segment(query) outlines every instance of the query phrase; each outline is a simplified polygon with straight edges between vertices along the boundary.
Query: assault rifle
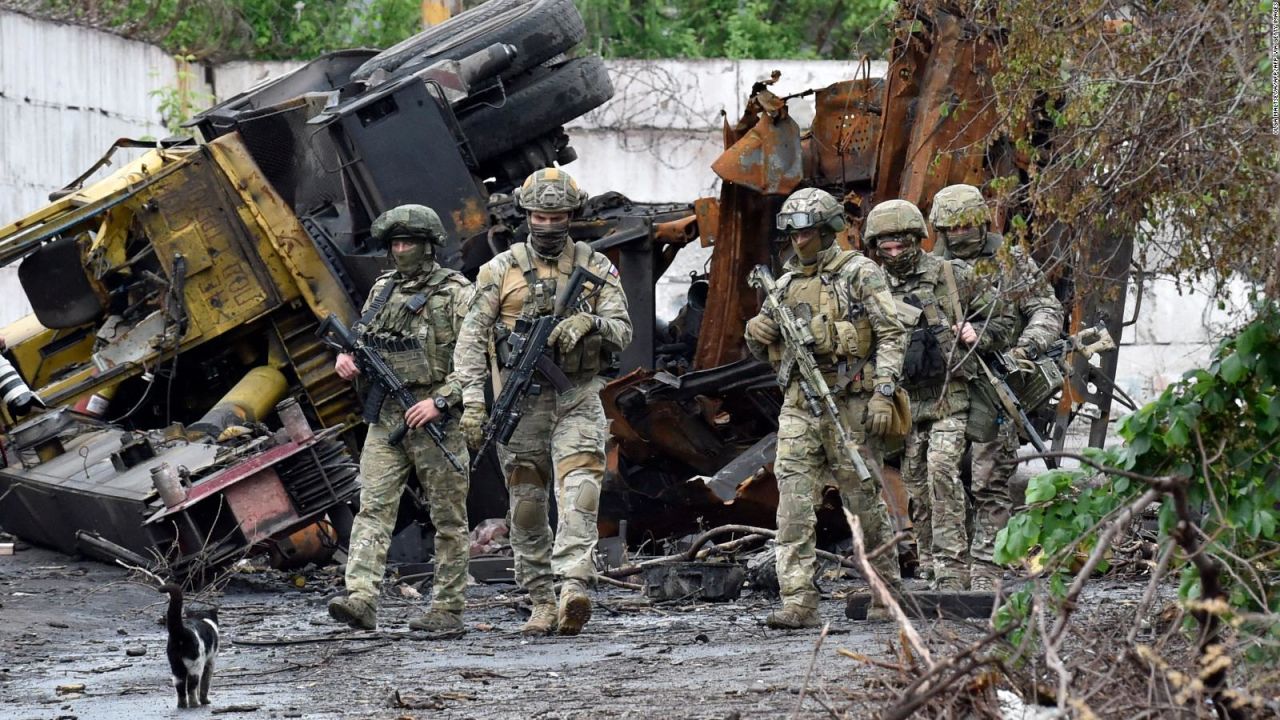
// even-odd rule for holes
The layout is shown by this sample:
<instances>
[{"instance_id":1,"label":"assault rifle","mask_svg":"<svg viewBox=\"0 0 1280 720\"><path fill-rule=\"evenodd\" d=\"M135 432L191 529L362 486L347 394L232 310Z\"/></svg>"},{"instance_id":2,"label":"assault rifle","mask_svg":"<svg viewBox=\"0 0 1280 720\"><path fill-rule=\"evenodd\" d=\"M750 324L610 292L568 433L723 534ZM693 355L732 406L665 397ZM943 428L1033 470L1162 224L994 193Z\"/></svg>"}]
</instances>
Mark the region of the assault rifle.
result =
<instances>
[{"instance_id":1,"label":"assault rifle","mask_svg":"<svg viewBox=\"0 0 1280 720\"><path fill-rule=\"evenodd\" d=\"M382 404L388 395L394 398L406 411L419 401L380 355L352 333L337 316L331 314L319 325L316 334L325 344L338 351L348 353L352 355L362 375L369 379L371 386L366 396L362 413L363 420L371 424L377 422ZM465 469L457 457L445 446L445 434L441 427L443 423L429 422L420 427L432 440L455 470L462 473ZM402 422L387 438L392 445L400 445L409 428Z\"/></svg>"},{"instance_id":2,"label":"assault rifle","mask_svg":"<svg viewBox=\"0 0 1280 720\"><path fill-rule=\"evenodd\" d=\"M839 436L841 446L849 457L860 479L869 481L872 476L841 418L832 393L818 365L811 349L815 340L807 323L800 322L786 305L781 302L781 295L768 267L758 264L750 273L748 280L750 286L763 290L765 295L764 306L770 310L779 327L784 344L794 357L798 374L798 380L811 414L819 418L824 412L828 414Z\"/></svg>"},{"instance_id":3,"label":"assault rifle","mask_svg":"<svg viewBox=\"0 0 1280 720\"><path fill-rule=\"evenodd\" d=\"M543 316L527 322L527 326L518 325L508 338L510 353L503 366L511 371L504 379L503 385L483 430L483 438L473 457L472 470L476 468L487 449L495 441L505 445L510 439L523 416L523 401L526 396L536 393L535 372L540 373L560 394L570 389L571 383L546 350L551 331L578 308L584 285L589 282L598 290L604 285L604 280L582 267L576 267L556 299L552 314Z\"/></svg>"}]
</instances>

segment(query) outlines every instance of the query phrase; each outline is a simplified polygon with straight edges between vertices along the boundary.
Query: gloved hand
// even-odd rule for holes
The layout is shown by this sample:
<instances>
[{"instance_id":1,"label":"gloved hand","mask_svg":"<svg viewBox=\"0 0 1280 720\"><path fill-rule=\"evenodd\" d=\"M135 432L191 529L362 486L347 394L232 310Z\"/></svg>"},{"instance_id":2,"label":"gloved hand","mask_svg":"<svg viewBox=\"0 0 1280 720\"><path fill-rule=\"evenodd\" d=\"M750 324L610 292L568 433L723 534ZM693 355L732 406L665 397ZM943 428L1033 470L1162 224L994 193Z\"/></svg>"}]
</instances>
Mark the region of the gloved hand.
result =
<instances>
[{"instance_id":1,"label":"gloved hand","mask_svg":"<svg viewBox=\"0 0 1280 720\"><path fill-rule=\"evenodd\" d=\"M553 329L548 337L548 343L556 345L562 355L571 351L594 327L595 321L593 315L584 312L580 312L562 321Z\"/></svg>"},{"instance_id":2,"label":"gloved hand","mask_svg":"<svg viewBox=\"0 0 1280 720\"><path fill-rule=\"evenodd\" d=\"M875 392L868 403L866 413L866 428L869 433L878 437L883 437L887 435L892 424L893 398Z\"/></svg>"},{"instance_id":3,"label":"gloved hand","mask_svg":"<svg viewBox=\"0 0 1280 720\"><path fill-rule=\"evenodd\" d=\"M761 314L750 319L746 325L746 334L748 338L763 345L771 345L779 341L781 336L778 324L770 318Z\"/></svg>"},{"instance_id":4,"label":"gloved hand","mask_svg":"<svg viewBox=\"0 0 1280 720\"><path fill-rule=\"evenodd\" d=\"M469 403L464 406L464 411L459 423L459 427L469 448L478 448L483 439L483 428L485 421L485 406L481 403Z\"/></svg>"},{"instance_id":5,"label":"gloved hand","mask_svg":"<svg viewBox=\"0 0 1280 720\"><path fill-rule=\"evenodd\" d=\"M1031 359L1031 352L1029 348L1021 346L1013 347L1009 352L1009 355L1016 361L1026 361Z\"/></svg>"}]
</instances>

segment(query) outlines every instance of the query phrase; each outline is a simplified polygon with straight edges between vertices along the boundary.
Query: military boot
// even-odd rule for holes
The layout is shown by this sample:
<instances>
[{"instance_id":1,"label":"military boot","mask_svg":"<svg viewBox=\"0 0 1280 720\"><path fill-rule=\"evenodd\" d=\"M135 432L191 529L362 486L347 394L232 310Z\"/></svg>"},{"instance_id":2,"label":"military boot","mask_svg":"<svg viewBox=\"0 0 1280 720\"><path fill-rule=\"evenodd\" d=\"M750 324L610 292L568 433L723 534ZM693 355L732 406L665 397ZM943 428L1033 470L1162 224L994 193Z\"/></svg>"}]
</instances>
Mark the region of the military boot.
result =
<instances>
[{"instance_id":1,"label":"military boot","mask_svg":"<svg viewBox=\"0 0 1280 720\"><path fill-rule=\"evenodd\" d=\"M355 596L340 596L332 599L327 606L330 617L355 629L372 630L376 629L376 607L371 603Z\"/></svg>"},{"instance_id":2,"label":"military boot","mask_svg":"<svg viewBox=\"0 0 1280 720\"><path fill-rule=\"evenodd\" d=\"M933 589L940 592L960 592L968 590L968 583L967 579L956 576L940 576L933 582Z\"/></svg>"},{"instance_id":3,"label":"military boot","mask_svg":"<svg viewBox=\"0 0 1280 720\"><path fill-rule=\"evenodd\" d=\"M558 615L559 635L577 635L585 624L589 621L592 613L592 602L584 587L578 581L567 581L561 591Z\"/></svg>"},{"instance_id":4,"label":"military boot","mask_svg":"<svg viewBox=\"0 0 1280 720\"><path fill-rule=\"evenodd\" d=\"M766 626L775 629L797 629L817 627L821 624L816 608L806 607L798 605L792 605L784 603L782 609L771 612L765 619Z\"/></svg>"},{"instance_id":5,"label":"military boot","mask_svg":"<svg viewBox=\"0 0 1280 720\"><path fill-rule=\"evenodd\" d=\"M410 621L409 625L411 629L436 633L465 630L461 617L462 613L440 609L433 609L420 617Z\"/></svg>"},{"instance_id":6,"label":"military boot","mask_svg":"<svg viewBox=\"0 0 1280 720\"><path fill-rule=\"evenodd\" d=\"M520 632L526 636L532 636L547 635L557 627L557 609L555 604L549 603L535 603L529 620L522 626Z\"/></svg>"},{"instance_id":7,"label":"military boot","mask_svg":"<svg viewBox=\"0 0 1280 720\"><path fill-rule=\"evenodd\" d=\"M1000 567L975 560L970 567L970 589L976 591L993 592L997 583L1003 576Z\"/></svg>"}]
</instances>

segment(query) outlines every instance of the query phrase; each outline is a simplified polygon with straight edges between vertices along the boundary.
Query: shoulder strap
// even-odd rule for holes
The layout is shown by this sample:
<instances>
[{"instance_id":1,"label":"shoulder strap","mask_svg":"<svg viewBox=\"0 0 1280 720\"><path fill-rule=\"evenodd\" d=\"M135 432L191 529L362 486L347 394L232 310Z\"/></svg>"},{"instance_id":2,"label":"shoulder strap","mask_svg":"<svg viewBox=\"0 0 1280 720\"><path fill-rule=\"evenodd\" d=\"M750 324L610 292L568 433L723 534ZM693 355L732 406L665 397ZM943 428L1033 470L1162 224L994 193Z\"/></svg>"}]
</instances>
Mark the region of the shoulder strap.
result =
<instances>
[{"instance_id":1,"label":"shoulder strap","mask_svg":"<svg viewBox=\"0 0 1280 720\"><path fill-rule=\"evenodd\" d=\"M959 294L954 275L954 271L952 261L948 260L942 260L944 278L947 288L952 310L955 315L955 323L962 325L964 321L962 314Z\"/></svg>"},{"instance_id":2,"label":"shoulder strap","mask_svg":"<svg viewBox=\"0 0 1280 720\"><path fill-rule=\"evenodd\" d=\"M533 286L538 280L537 271L527 244L523 243L519 243L511 246L511 252L524 278L531 291Z\"/></svg>"},{"instance_id":3,"label":"shoulder strap","mask_svg":"<svg viewBox=\"0 0 1280 720\"><path fill-rule=\"evenodd\" d=\"M396 283L395 278L389 278L378 294L370 304L365 313L358 319L358 324L366 326L373 320L388 300L390 295L394 290Z\"/></svg>"},{"instance_id":4,"label":"shoulder strap","mask_svg":"<svg viewBox=\"0 0 1280 720\"><path fill-rule=\"evenodd\" d=\"M590 268L590 262L594 254L594 251L589 244L584 241L576 241L574 247L574 266L589 270Z\"/></svg>"}]
</instances>

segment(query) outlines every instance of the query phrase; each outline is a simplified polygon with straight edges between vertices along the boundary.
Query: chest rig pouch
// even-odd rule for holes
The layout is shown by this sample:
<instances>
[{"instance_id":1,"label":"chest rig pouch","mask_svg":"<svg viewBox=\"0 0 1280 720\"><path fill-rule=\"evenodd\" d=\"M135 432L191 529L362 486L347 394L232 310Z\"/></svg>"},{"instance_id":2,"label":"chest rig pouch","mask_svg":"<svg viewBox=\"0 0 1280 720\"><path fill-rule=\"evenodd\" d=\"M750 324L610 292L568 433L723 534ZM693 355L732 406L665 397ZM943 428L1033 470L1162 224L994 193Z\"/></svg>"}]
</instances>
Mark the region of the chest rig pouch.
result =
<instances>
[{"instance_id":1,"label":"chest rig pouch","mask_svg":"<svg viewBox=\"0 0 1280 720\"><path fill-rule=\"evenodd\" d=\"M506 331L500 322L495 333L495 349L500 363L505 366L511 357L510 334L514 333L524 335L529 331L532 320L553 313L559 282L567 280L568 274L557 264L555 273L549 277L540 277L530 249L526 244L516 244L510 248L526 284L526 293L514 331ZM556 348L549 348L554 362L566 374L598 373L610 367L615 355L604 351L602 338L598 333L590 332L567 353L561 354ZM593 252L586 242L575 242L570 273L573 267L588 269ZM579 307L567 310L567 316L579 311L591 312L594 308L585 300Z\"/></svg>"},{"instance_id":2,"label":"chest rig pouch","mask_svg":"<svg viewBox=\"0 0 1280 720\"><path fill-rule=\"evenodd\" d=\"M382 357L401 380L410 386L429 387L443 382L451 367L453 345L455 340L452 324L451 295L437 291L449 281L449 271L436 271L441 276L429 278L427 287L415 293L405 290L388 294L385 287L368 309L373 313L364 332L364 342Z\"/></svg>"},{"instance_id":3,"label":"chest rig pouch","mask_svg":"<svg viewBox=\"0 0 1280 720\"><path fill-rule=\"evenodd\" d=\"M900 312L905 321L909 315L913 319L904 359L903 374L903 386L909 390L934 387L942 383L947 373L947 349L953 345L953 334L935 294L931 292L907 294L900 302L916 312Z\"/></svg>"},{"instance_id":4,"label":"chest rig pouch","mask_svg":"<svg viewBox=\"0 0 1280 720\"><path fill-rule=\"evenodd\" d=\"M814 339L811 349L822 370L836 374L836 385L843 389L859 373L870 357L874 347L870 319L863 306L851 297L846 283L842 282L837 270L847 262L847 258L825 268L815 276L807 277L788 274L779 282L784 301L798 321L807 325ZM779 381L785 387L792 371L793 359L780 343L769 347L770 360L779 366Z\"/></svg>"}]
</instances>

